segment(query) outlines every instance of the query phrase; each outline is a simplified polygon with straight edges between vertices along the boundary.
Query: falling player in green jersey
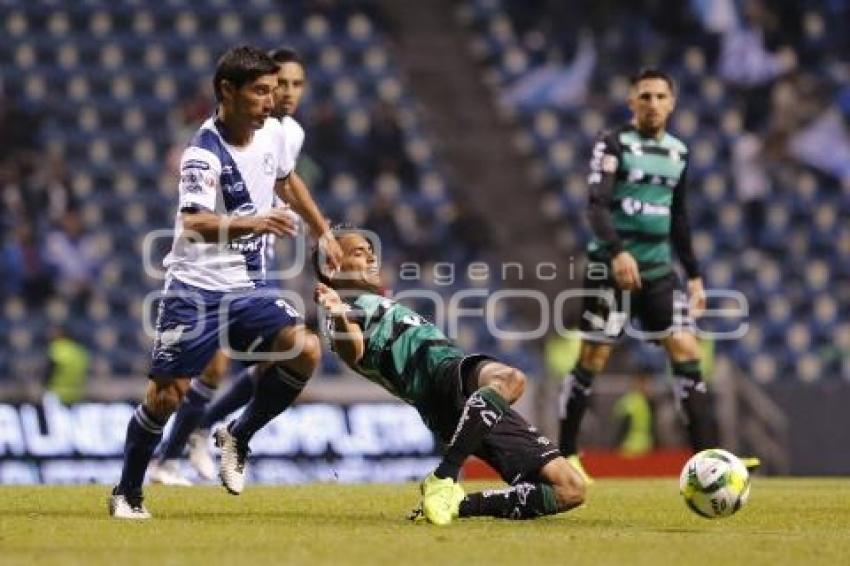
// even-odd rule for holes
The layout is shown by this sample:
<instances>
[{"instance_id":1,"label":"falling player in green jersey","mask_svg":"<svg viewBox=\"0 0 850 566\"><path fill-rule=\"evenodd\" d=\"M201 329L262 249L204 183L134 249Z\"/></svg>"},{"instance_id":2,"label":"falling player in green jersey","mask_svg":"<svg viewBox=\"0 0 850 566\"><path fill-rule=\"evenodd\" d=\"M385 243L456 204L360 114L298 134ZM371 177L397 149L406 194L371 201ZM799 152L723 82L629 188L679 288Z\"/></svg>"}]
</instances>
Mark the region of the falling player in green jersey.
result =
<instances>
[{"instance_id":1,"label":"falling player in green jersey","mask_svg":"<svg viewBox=\"0 0 850 566\"><path fill-rule=\"evenodd\" d=\"M590 194L588 216L594 236L588 247L588 262L584 288L590 291L585 297L581 317L582 341L579 360L564 382L561 399L561 450L588 480L578 459L576 443L581 420L587 406L594 376L604 369L614 344L631 318L639 319L644 338L660 342L667 351L673 370L677 402L686 423L690 444L694 451L716 446L718 439L708 393L700 372L699 349L692 318L699 316L705 307L705 294L698 264L693 251L686 209L688 147L666 131L667 121L675 106L674 86L669 76L657 70L647 70L632 79L628 103L633 116L629 123L602 134L594 146L588 182ZM679 280L672 266L671 249L675 251L687 275L687 289L691 304L680 290Z\"/></svg>"},{"instance_id":2,"label":"falling player in green jersey","mask_svg":"<svg viewBox=\"0 0 850 566\"><path fill-rule=\"evenodd\" d=\"M377 261L370 241L357 230L336 232L344 254L340 270L330 279L320 273L315 292L316 301L324 309L332 347L345 363L355 371L416 408L429 428L447 444L440 466L422 482L421 516L433 524L446 525L456 517L489 516L513 519L525 519L558 513L580 505L584 499L584 482L576 471L559 452L558 448L510 407L522 394L526 378L522 372L485 355L466 355L436 327L416 312L380 294L381 284ZM495 468L511 487L466 495L457 481L462 464L470 454L478 456Z\"/></svg>"}]
</instances>

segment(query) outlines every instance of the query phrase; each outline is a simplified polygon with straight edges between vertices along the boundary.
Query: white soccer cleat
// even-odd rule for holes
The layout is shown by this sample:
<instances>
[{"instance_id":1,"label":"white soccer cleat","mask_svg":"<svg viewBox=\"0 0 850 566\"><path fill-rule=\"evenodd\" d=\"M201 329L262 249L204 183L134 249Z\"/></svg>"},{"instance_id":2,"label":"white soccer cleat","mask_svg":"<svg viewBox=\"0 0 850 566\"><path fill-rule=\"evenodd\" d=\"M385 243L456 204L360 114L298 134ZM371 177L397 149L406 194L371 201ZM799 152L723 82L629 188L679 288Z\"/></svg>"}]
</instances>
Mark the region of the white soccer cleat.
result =
<instances>
[{"instance_id":1,"label":"white soccer cleat","mask_svg":"<svg viewBox=\"0 0 850 566\"><path fill-rule=\"evenodd\" d=\"M205 480L212 480L215 476L215 463L208 449L207 440L209 434L201 431L195 431L190 436L188 440L188 445L189 461L200 477Z\"/></svg>"},{"instance_id":2,"label":"white soccer cleat","mask_svg":"<svg viewBox=\"0 0 850 566\"><path fill-rule=\"evenodd\" d=\"M137 496L126 496L123 494L117 494L113 492L110 496L109 501L109 512L112 517L119 519L141 520L152 519L151 515L146 509L143 504L143 498L141 495Z\"/></svg>"},{"instance_id":3,"label":"white soccer cleat","mask_svg":"<svg viewBox=\"0 0 850 566\"><path fill-rule=\"evenodd\" d=\"M214 436L216 445L220 450L219 478L228 492L234 495L239 495L243 491L245 484L246 467L249 450L247 446L240 443L230 432L226 427L222 426L215 431Z\"/></svg>"},{"instance_id":4,"label":"white soccer cleat","mask_svg":"<svg viewBox=\"0 0 850 566\"><path fill-rule=\"evenodd\" d=\"M173 460L155 461L149 467L148 475L151 482L169 486L177 486L188 487L193 485L191 481L182 474L179 468L177 461Z\"/></svg>"}]
</instances>

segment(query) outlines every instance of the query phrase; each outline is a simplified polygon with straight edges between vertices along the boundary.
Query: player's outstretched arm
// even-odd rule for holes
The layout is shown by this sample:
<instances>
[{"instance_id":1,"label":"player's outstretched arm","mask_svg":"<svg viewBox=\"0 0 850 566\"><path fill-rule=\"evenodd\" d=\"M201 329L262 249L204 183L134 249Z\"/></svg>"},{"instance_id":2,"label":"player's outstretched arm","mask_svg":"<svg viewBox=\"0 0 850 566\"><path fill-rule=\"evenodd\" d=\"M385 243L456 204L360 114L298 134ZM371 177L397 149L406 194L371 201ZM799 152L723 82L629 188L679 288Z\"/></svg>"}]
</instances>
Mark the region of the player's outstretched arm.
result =
<instances>
[{"instance_id":1,"label":"player's outstretched arm","mask_svg":"<svg viewBox=\"0 0 850 566\"><path fill-rule=\"evenodd\" d=\"M293 170L286 179L278 180L275 189L279 197L292 207L294 211L300 215L311 229L332 269L338 270L342 259L342 251L328 223L315 202L307 186L297 173Z\"/></svg>"},{"instance_id":2,"label":"player's outstretched arm","mask_svg":"<svg viewBox=\"0 0 850 566\"><path fill-rule=\"evenodd\" d=\"M343 302L337 293L333 289L322 283L317 283L314 292L314 298L317 304L325 310L332 324L332 330L330 338L333 349L342 359L345 363L351 367L355 366L362 358L365 348L363 334L358 324L349 319L350 307Z\"/></svg>"},{"instance_id":3,"label":"player's outstretched arm","mask_svg":"<svg viewBox=\"0 0 850 566\"><path fill-rule=\"evenodd\" d=\"M269 233L277 236L294 235L297 229L297 225L294 219L287 211L279 209L272 209L265 213L255 216L226 216L203 210L189 211L185 210L181 213L183 222L184 231L195 234L205 242L227 242L239 237L252 234L262 234Z\"/></svg>"}]
</instances>

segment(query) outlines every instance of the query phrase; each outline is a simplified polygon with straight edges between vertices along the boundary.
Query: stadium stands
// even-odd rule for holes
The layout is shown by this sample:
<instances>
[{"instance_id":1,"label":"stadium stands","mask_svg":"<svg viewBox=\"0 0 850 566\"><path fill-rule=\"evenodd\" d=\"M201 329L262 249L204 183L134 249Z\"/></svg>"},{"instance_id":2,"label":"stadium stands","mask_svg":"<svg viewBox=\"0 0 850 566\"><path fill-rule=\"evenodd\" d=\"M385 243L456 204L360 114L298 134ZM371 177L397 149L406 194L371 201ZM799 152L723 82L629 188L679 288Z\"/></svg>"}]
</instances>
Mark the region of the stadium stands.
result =
<instances>
[{"instance_id":1,"label":"stadium stands","mask_svg":"<svg viewBox=\"0 0 850 566\"><path fill-rule=\"evenodd\" d=\"M27 161L23 145L10 154L1 178L7 202L3 217L3 316L0 323L0 379L30 380L40 375L47 334L51 325L66 325L93 353L92 373L99 377L137 377L145 372L150 339L143 331L144 295L161 287L162 280L143 271L145 236L153 230L172 227L176 192L176 158L194 129L212 108L208 83L216 57L232 44L251 42L270 48L288 43L301 51L307 63L310 91L298 115L308 134L301 166L320 204L335 220L364 225L383 235L385 272L392 273L400 261L471 260L480 256L456 225L459 212L418 117L412 95L407 91L390 54L379 15L369 2L328 3L219 0L215 10L195 10L190 2L174 0L155 4L127 1L60 4L15 1L4 8L4 33L0 34L0 58L11 63L2 67L2 100L25 115L31 132L39 132ZM82 256L90 259L91 267L74 287L68 289L56 260L43 254L46 239L65 241L70 268ZM36 182L48 189L64 196L55 214L37 203L28 203L26 191ZM481 325L464 327L460 339L469 348L486 347ZM312 278L309 272L286 284L302 294L310 310ZM70 235L59 221L68 213L79 217L83 231ZM46 155L63 165L53 178L40 179ZM536 359L516 348L507 352L533 371L539 366ZM157 241L153 246L155 266L169 242ZM468 283L463 279L445 287L424 283L443 293ZM334 373L340 366L326 355L325 373Z\"/></svg>"},{"instance_id":2,"label":"stadium stands","mask_svg":"<svg viewBox=\"0 0 850 566\"><path fill-rule=\"evenodd\" d=\"M749 333L741 340L719 342L718 351L730 356L757 381L850 379L850 354L839 342L838 327L845 338L850 312L838 307L850 298L847 257L850 246L850 177L838 161L848 148L850 116L845 89L840 89L850 51L840 25L850 16L846 2L746 3L747 12L736 13L734 3L683 3L675 10L661 14L662 3L640 3L598 19L603 8L580 2L559 3L564 14L552 13L554 3L503 0L467 0L459 4L458 20L475 34L470 50L484 68L483 77L504 112L517 123L517 148L534 159L543 216L551 222L558 243L566 252L587 242L585 175L594 137L602 127L624 121L628 77L642 65L655 64L672 73L678 82L678 108L671 129L691 146L689 205L696 249L703 262L708 287L741 291L749 301ZM762 43L746 53L738 52L740 36L755 30ZM722 4L732 6L726 27L709 10ZM810 143L820 148L807 152L793 149ZM771 13L770 9L784 9L794 13Z\"/></svg>"}]
</instances>

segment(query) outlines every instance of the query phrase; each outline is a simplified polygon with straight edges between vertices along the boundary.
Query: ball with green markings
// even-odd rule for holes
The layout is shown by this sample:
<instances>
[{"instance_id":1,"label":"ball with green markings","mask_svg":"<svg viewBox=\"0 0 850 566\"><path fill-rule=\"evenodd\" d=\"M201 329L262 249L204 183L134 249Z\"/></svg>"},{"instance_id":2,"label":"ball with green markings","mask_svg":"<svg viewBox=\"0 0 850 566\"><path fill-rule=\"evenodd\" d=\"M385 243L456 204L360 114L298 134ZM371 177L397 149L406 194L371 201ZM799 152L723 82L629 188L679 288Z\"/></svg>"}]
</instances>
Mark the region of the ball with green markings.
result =
<instances>
[{"instance_id":1,"label":"ball with green markings","mask_svg":"<svg viewBox=\"0 0 850 566\"><path fill-rule=\"evenodd\" d=\"M720 449L708 449L700 452L691 457L683 468L680 477L680 491L689 509L704 518L719 518L731 516L746 504L750 490L750 479L748 471L744 465L733 453Z\"/></svg>"}]
</instances>

